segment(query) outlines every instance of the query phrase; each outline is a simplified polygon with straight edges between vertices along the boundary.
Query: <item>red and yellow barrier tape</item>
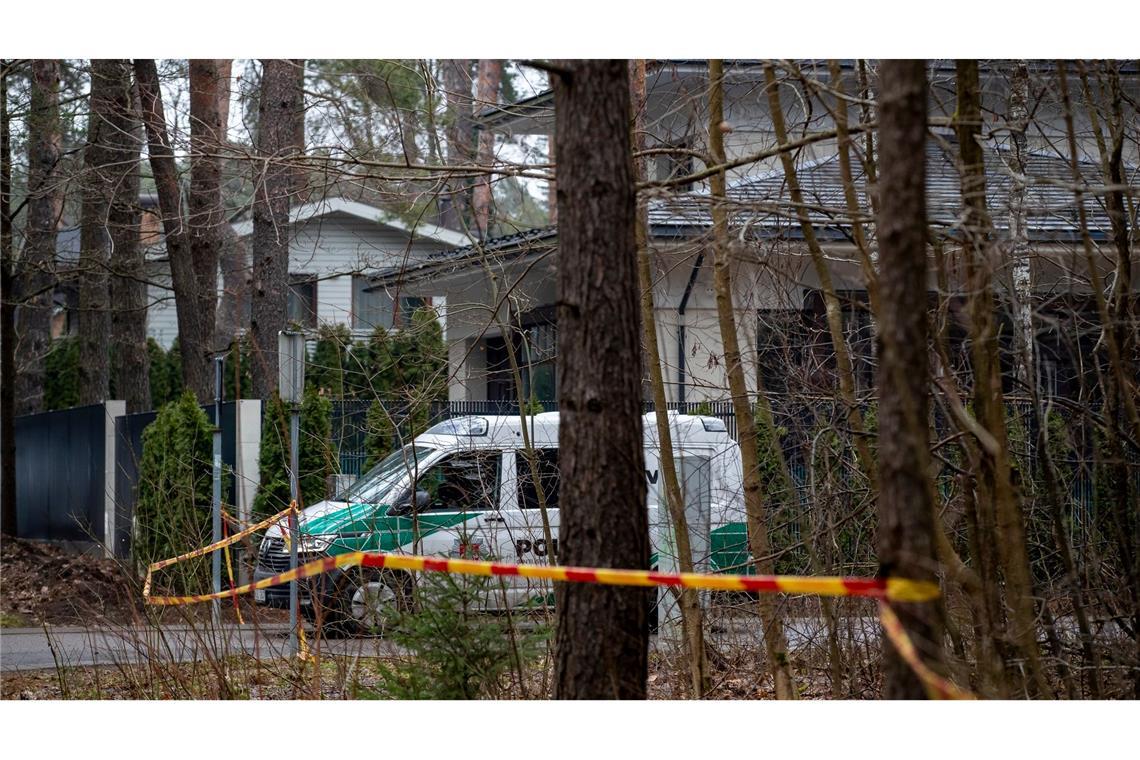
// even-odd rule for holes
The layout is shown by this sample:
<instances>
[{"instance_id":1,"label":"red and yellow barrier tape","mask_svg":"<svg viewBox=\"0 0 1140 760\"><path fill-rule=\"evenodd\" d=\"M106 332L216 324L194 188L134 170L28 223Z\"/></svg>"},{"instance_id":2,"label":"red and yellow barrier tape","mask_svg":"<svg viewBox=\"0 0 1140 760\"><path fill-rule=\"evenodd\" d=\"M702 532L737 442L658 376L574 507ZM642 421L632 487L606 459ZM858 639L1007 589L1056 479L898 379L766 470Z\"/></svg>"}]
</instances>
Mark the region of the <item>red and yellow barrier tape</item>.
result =
<instances>
[{"instance_id":1,"label":"red and yellow barrier tape","mask_svg":"<svg viewBox=\"0 0 1140 760\"><path fill-rule=\"evenodd\" d=\"M186 560L202 556L231 545L250 535L266 528L290 514L297 507L294 501L289 507L282 511L222 540L196 550L171 558L154 562L148 567L143 589L144 599L149 603L156 604L151 599L150 591L153 573L159 570ZM219 598L238 594L238 589L223 592L217 595L209 595L209 599ZM208 599L196 599L196 601L205 601Z\"/></svg>"},{"instance_id":2,"label":"red and yellow barrier tape","mask_svg":"<svg viewBox=\"0 0 1140 760\"><path fill-rule=\"evenodd\" d=\"M235 588L215 593L180 596L151 596L152 573L160 569L225 547L288 516L295 507L292 503L289 508L217 543L149 566L143 591L145 603L161 606L186 605L241 595L254 591L324 574L333 570L359 566L418 572L439 572L468 575L521 577L560 582L592 583L619 586L651 587L658 586L709 590L801 594L835 597L845 596L878 599L883 628L892 644L922 682L933 699L972 699L973 695L935 673L922 662L913 643L889 603L931 601L941 594L935 582L898 578L874 578L823 576L772 576L684 573L663 573L654 571L517 564L488 561L363 552L351 552L311 561L294 569Z\"/></svg>"},{"instance_id":3,"label":"red and yellow barrier tape","mask_svg":"<svg viewBox=\"0 0 1140 760\"><path fill-rule=\"evenodd\" d=\"M879 601L880 620L884 630L895 649L923 684L929 697L933 699L969 700L976 699L973 694L958 687L947 679L934 672L921 660L913 643L895 612L885 600Z\"/></svg>"},{"instance_id":4,"label":"red and yellow barrier tape","mask_svg":"<svg viewBox=\"0 0 1140 760\"><path fill-rule=\"evenodd\" d=\"M853 596L904 602L931 601L939 596L938 585L932 582L896 578L880 579L875 578L731 575L684 573L662 573L654 571L515 564L486 561L377 553L351 552L311 561L294 569L230 590L208 594L184 596L150 596L149 585L143 588L147 603L154 605L178 605L204 602L317 576L336 569L357 566L421 572L434 572L486 576L513 576L561 582L575 582L644 587L659 586L728 591L774 592L823 596Z\"/></svg>"}]
</instances>

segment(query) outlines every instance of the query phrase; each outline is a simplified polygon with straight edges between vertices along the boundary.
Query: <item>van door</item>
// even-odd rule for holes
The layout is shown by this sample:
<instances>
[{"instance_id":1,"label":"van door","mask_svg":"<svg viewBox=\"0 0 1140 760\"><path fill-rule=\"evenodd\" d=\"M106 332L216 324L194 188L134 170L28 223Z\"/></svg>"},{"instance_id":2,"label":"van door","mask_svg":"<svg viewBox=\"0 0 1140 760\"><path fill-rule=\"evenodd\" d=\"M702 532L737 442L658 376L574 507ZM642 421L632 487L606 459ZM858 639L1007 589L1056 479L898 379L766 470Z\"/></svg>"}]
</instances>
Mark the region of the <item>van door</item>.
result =
<instances>
[{"instance_id":1,"label":"van door","mask_svg":"<svg viewBox=\"0 0 1140 760\"><path fill-rule=\"evenodd\" d=\"M524 564L552 564L557 554L557 541L559 521L559 477L558 448L539 448L531 451L519 450L507 454L513 461L513 484L508 482L504 490L510 489L514 498L512 504L505 504L501 514L504 522L499 526L496 541L503 561ZM553 603L553 585L549 582L517 577L510 579L511 595L515 606L542 606ZM544 502L551 540L548 545L544 528L542 503ZM538 475L543 501L539 497L540 489L532 475L531 456Z\"/></svg>"},{"instance_id":2,"label":"van door","mask_svg":"<svg viewBox=\"0 0 1140 760\"><path fill-rule=\"evenodd\" d=\"M416 488L419 498L426 496L427 503L416 511L413 534L409 535L407 549L419 554L448 556L486 560L494 545L490 529L500 521L498 510L502 451L481 449L459 451L448 455L430 467L418 478Z\"/></svg>"}]
</instances>

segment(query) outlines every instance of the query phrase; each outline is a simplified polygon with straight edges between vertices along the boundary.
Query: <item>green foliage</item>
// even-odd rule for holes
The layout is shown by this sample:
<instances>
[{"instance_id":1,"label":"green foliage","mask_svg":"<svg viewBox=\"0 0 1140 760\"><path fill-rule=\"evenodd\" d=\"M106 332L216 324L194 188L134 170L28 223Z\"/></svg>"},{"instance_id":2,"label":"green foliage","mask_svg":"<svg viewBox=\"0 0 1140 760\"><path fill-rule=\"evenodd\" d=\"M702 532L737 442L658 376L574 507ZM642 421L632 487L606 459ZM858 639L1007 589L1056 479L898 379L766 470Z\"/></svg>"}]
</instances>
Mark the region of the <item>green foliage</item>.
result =
<instances>
[{"instance_id":1,"label":"green foliage","mask_svg":"<svg viewBox=\"0 0 1140 760\"><path fill-rule=\"evenodd\" d=\"M149 358L149 378L152 404L156 409L181 397L183 387L181 368L181 358L177 340L175 340L169 351L165 351L152 337L147 339L147 350Z\"/></svg>"},{"instance_id":2,"label":"green foliage","mask_svg":"<svg viewBox=\"0 0 1140 760\"><path fill-rule=\"evenodd\" d=\"M252 368L252 352L250 338L246 335L231 345L223 367L223 397L228 400L235 400L239 398L238 391L240 391L240 398L250 398L253 393Z\"/></svg>"},{"instance_id":3,"label":"green foliage","mask_svg":"<svg viewBox=\"0 0 1140 760\"><path fill-rule=\"evenodd\" d=\"M377 400L372 403L368 410L366 418L365 449L367 457L362 471L366 471L389 455L395 448L396 427L391 415L381 402Z\"/></svg>"},{"instance_id":4,"label":"green foliage","mask_svg":"<svg viewBox=\"0 0 1140 760\"><path fill-rule=\"evenodd\" d=\"M333 398L344 398L346 394L345 376L351 361L350 352L353 344L351 332L346 325L341 324L334 327L323 326L312 357L307 361L305 380L308 387L321 390Z\"/></svg>"},{"instance_id":5,"label":"green foliage","mask_svg":"<svg viewBox=\"0 0 1140 760\"><path fill-rule=\"evenodd\" d=\"M211 535L212 427L207 417L191 393L186 391L177 400L164 406L153 423L144 430L135 516L137 533L133 544L136 559L140 566L185 552L207 543ZM166 573L162 583L184 591L197 587L209 576L209 557L178 564Z\"/></svg>"},{"instance_id":6,"label":"green foliage","mask_svg":"<svg viewBox=\"0 0 1140 760\"><path fill-rule=\"evenodd\" d=\"M267 517L287 507L292 499L288 471L290 456L290 413L275 392L265 406L259 459L260 485L254 503L254 512ZM304 396L301 410L299 460L300 486L302 506L314 504L325 498L327 476L335 472L335 457L331 449L331 403L329 398L309 389Z\"/></svg>"},{"instance_id":7,"label":"green foliage","mask_svg":"<svg viewBox=\"0 0 1140 760\"><path fill-rule=\"evenodd\" d=\"M407 659L395 662L392 668L381 671L379 689L373 696L397 699L468 699L501 697L505 693L504 681L509 673L519 671L540 652L550 632L543 627L527 632L514 628L509 617L491 615L483 612L488 596L499 593L498 579L437 573L423 575L419 583L418 611L393 614L390 638L409 654Z\"/></svg>"},{"instance_id":8,"label":"green foliage","mask_svg":"<svg viewBox=\"0 0 1140 760\"><path fill-rule=\"evenodd\" d=\"M77 338L67 337L54 341L45 359L44 409L48 411L70 408L79 405L79 344Z\"/></svg>"}]
</instances>

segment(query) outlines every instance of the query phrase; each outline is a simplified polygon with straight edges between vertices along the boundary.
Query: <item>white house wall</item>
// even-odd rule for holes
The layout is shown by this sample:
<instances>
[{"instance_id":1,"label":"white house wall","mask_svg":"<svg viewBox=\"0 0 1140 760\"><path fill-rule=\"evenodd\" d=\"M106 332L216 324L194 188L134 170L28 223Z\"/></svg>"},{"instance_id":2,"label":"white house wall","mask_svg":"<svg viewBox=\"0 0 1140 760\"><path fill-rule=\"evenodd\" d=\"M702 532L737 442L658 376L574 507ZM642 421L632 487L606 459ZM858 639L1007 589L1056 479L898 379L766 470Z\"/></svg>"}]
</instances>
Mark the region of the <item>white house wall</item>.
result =
<instances>
[{"instance_id":1,"label":"white house wall","mask_svg":"<svg viewBox=\"0 0 1140 760\"><path fill-rule=\"evenodd\" d=\"M353 274L369 274L423 258L449 246L422 239L409 240L406 232L344 213L333 213L297 224L290 242L289 274L308 274L317 277L317 317L320 324L352 324ZM151 264L147 321L148 336L154 339L168 350L177 335L177 318L168 264L164 261ZM219 275L219 296L222 289L222 281ZM248 251L248 236L244 240Z\"/></svg>"}]
</instances>

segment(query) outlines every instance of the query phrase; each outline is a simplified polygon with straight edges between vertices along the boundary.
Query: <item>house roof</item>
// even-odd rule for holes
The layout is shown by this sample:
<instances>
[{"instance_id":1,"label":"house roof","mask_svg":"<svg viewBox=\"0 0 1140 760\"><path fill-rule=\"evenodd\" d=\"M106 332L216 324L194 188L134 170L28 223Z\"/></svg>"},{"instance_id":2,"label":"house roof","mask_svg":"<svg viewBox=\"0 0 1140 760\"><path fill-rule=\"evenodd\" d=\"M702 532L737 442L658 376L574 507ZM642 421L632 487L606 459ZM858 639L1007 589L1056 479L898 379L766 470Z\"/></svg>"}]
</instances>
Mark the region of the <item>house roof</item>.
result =
<instances>
[{"instance_id":1,"label":"house roof","mask_svg":"<svg viewBox=\"0 0 1140 760\"><path fill-rule=\"evenodd\" d=\"M1068 160L1054 154L1031 152L1026 158L1029 239L1035 242L1063 242L1080 240L1080 231ZM788 194L784 173L781 169L738 180L727 188L730 225L751 239L802 239L802 233ZM504 259L550 249L557 237L557 227L542 227L432 254L414 266L380 272L373 280L377 283L415 279L435 273L457 271L478 261L482 254L493 253ZM837 155L799 165L797 175L815 232L820 239L849 240L848 229L851 223L846 206ZM962 207L954 137L945 137L927 142L927 206L930 222L952 236L961 217ZM649 202L649 220L652 234L659 238L685 238L705 234L711 227L711 198L707 190L654 199ZM1009 216L1008 199L1013 176L1007 165L1009 151L986 146L983 153L986 164L987 205L997 232L1008 231ZM1093 239L1106 239L1111 232L1103 196L1095 192L1103 186L1098 163L1080 160L1078 168L1084 181L1086 218ZM860 208L870 209L861 163L852 162ZM1132 187L1140 183L1140 168L1125 167L1125 179Z\"/></svg>"},{"instance_id":2,"label":"house roof","mask_svg":"<svg viewBox=\"0 0 1140 760\"><path fill-rule=\"evenodd\" d=\"M290 223L302 222L336 213L344 213L374 223L397 229L411 236L423 238L453 246L462 246L470 243L470 238L465 234L433 224L421 221L410 223L384 210L359 202L340 197L333 197L293 207L290 213ZM234 231L240 238L252 234L253 226L252 218L232 225Z\"/></svg>"},{"instance_id":3,"label":"house roof","mask_svg":"<svg viewBox=\"0 0 1140 760\"><path fill-rule=\"evenodd\" d=\"M478 262L481 256L491 253L507 258L522 254L539 252L552 248L557 237L557 227L547 226L502 236L478 243L430 254L419 261L403 266L381 271L371 278L374 287L381 287L390 282L417 279L434 272L449 271L462 267L471 262Z\"/></svg>"},{"instance_id":4,"label":"house roof","mask_svg":"<svg viewBox=\"0 0 1140 760\"><path fill-rule=\"evenodd\" d=\"M1027 226L1030 239L1037 242L1078 240L1080 235L1078 212L1072 187L1072 172L1068 159L1051 153L1029 152L1026 157ZM761 237L799 237L799 227L782 168L759 175L736 180L727 190L730 224L748 229ZM850 226L838 158L836 154L797 166L797 175L810 218L821 237L847 238L843 229ZM962 213L956 141L952 136L927 141L927 176L926 185L928 218L932 224L952 233ZM711 226L709 192L705 191L674 195L649 202L649 221L654 230L669 230L676 234L686 229L704 229ZM1009 166L1010 150L984 146L987 204L996 230L1005 232L1009 225L1009 195L1014 176ZM1097 187L1103 187L1098 163L1081 160L1078 165L1086 193L1085 207L1089 230L1096 237L1108 236L1110 225L1101 195L1094 194ZM852 169L860 208L870 209L861 163L854 160ZM1136 167L1125 167L1125 178L1131 185L1140 180Z\"/></svg>"}]
</instances>

